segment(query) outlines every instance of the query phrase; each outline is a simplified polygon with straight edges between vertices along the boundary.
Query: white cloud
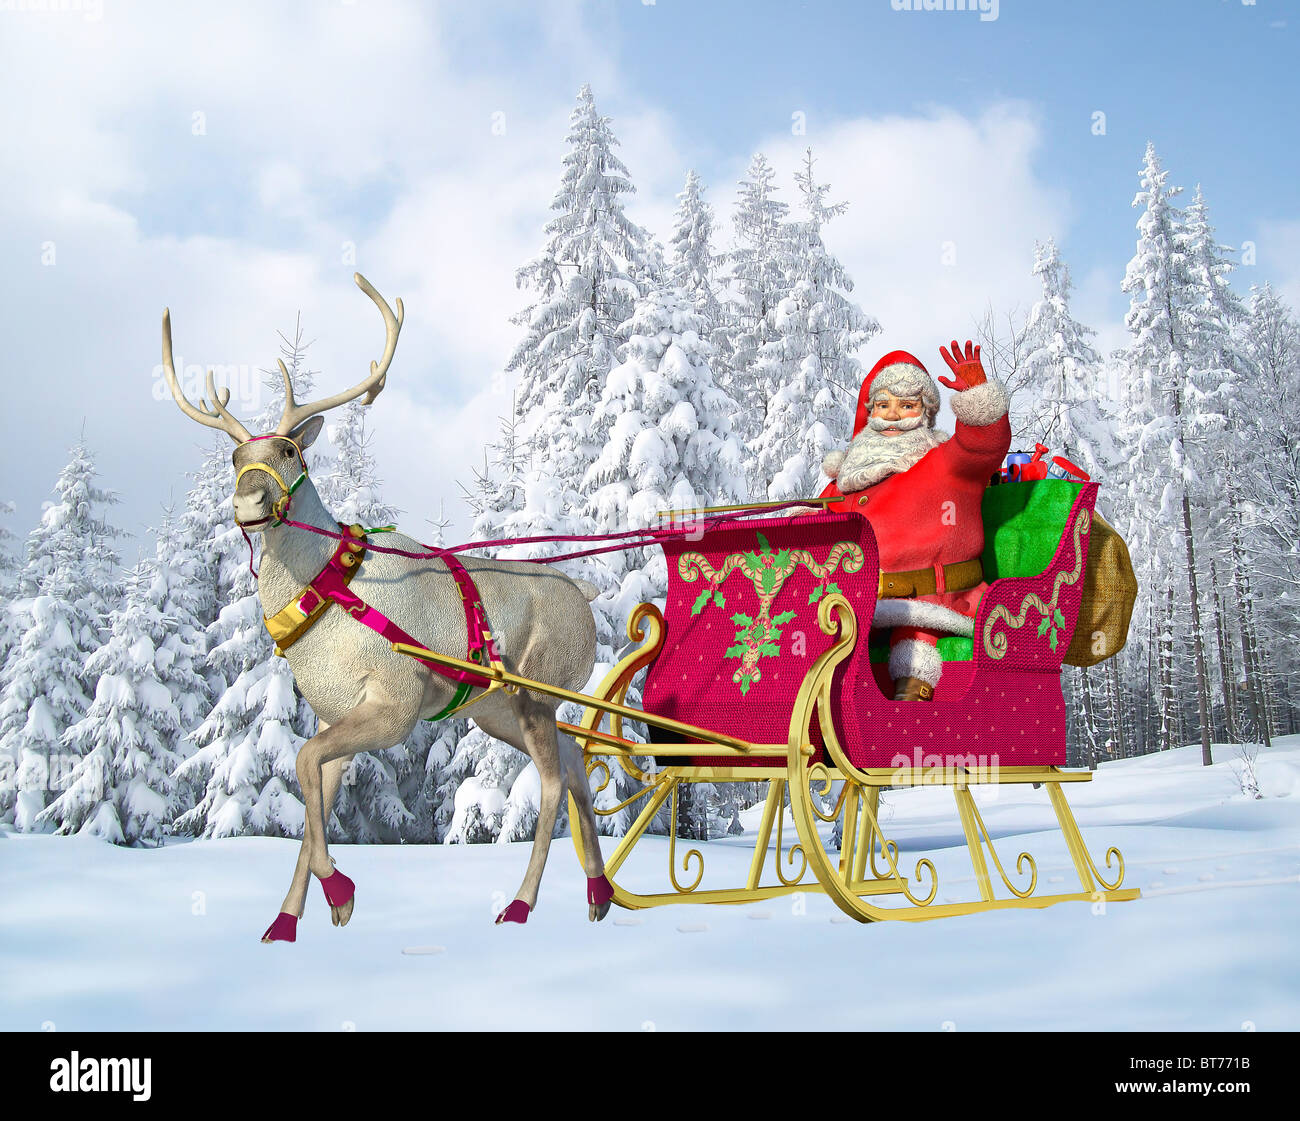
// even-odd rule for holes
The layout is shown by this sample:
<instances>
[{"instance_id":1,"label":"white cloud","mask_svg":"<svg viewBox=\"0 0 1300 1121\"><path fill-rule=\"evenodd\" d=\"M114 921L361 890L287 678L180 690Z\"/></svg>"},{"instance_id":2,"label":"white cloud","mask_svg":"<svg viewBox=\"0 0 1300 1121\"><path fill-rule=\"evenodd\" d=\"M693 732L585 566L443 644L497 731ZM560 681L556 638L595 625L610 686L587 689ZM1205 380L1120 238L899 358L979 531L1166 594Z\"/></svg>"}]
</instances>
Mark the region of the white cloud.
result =
<instances>
[{"instance_id":1,"label":"white cloud","mask_svg":"<svg viewBox=\"0 0 1300 1121\"><path fill-rule=\"evenodd\" d=\"M1271 281L1276 292L1294 309L1300 310L1300 220L1274 220L1261 223L1256 249L1257 263L1255 267L1242 267L1234 276L1241 281L1241 287Z\"/></svg>"},{"instance_id":2,"label":"white cloud","mask_svg":"<svg viewBox=\"0 0 1300 1121\"><path fill-rule=\"evenodd\" d=\"M968 338L988 305L1000 312L1031 303L1038 291L1031 273L1033 242L1055 235L1060 242L1072 216L1067 193L1048 184L1034 164L1042 140L1036 114L1022 103L1001 103L972 118L945 108L933 108L918 116L867 117L839 122L801 137L774 135L758 145L778 170L783 197L794 210L799 202L792 175L812 146L817 178L832 185L831 201L848 200L849 210L826 227L824 238L855 279L854 297L883 325L862 356L866 367L891 349L906 349L946 374L937 348L957 336Z\"/></svg>"}]
</instances>

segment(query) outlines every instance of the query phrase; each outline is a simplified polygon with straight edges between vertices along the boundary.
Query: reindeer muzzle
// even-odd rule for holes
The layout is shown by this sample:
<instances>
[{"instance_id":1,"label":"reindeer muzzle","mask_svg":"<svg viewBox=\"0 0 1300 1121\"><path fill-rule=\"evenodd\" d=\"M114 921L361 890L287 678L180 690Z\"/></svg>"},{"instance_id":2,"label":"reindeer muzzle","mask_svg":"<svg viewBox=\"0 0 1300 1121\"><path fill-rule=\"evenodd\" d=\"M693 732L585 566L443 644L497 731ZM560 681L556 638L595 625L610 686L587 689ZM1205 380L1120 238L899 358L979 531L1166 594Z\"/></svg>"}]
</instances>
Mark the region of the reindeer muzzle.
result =
<instances>
[{"instance_id":1,"label":"reindeer muzzle","mask_svg":"<svg viewBox=\"0 0 1300 1121\"><path fill-rule=\"evenodd\" d=\"M268 522L279 525L288 511L292 495L307 477L304 458L297 444L290 437L279 436L253 437L253 439L276 438L288 440L297 450L303 469L297 478L289 485L271 465L259 462L247 464L239 469L236 478L236 489L244 474L251 471L262 471L270 475L280 488L281 496L272 504L272 513L266 517L248 522L236 522L242 527L260 526Z\"/></svg>"}]
</instances>

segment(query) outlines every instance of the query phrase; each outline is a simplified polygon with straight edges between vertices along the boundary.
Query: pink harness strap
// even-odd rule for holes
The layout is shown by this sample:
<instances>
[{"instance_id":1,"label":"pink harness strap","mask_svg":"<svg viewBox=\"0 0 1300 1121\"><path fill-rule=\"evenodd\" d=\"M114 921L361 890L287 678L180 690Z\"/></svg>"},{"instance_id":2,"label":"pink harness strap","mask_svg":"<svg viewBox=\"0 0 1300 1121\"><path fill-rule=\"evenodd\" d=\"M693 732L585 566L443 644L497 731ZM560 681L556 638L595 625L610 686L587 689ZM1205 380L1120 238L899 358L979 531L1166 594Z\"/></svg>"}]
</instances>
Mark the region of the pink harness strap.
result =
<instances>
[{"instance_id":1,"label":"pink harness strap","mask_svg":"<svg viewBox=\"0 0 1300 1121\"><path fill-rule=\"evenodd\" d=\"M344 540L320 574L312 581L298 603L303 613L310 613L323 598L331 600L359 621L389 641L419 646L423 645L379 611L365 603L344 582L345 570L339 558L348 550L348 541ZM486 663L484 633L488 630L475 584L458 558L447 554L443 558L457 584L465 614L468 637L468 660ZM418 658L431 670L454 681L478 687L487 687L491 679Z\"/></svg>"}]
</instances>

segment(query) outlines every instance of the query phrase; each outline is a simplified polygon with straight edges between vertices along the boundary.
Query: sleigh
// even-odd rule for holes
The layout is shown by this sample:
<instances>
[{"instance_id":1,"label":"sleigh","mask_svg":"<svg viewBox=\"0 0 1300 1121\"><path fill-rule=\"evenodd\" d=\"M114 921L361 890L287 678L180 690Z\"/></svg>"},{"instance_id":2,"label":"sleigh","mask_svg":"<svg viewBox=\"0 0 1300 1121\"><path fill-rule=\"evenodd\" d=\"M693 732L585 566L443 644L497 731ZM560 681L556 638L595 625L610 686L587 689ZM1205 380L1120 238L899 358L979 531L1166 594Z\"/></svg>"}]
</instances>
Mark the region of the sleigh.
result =
<instances>
[{"instance_id":1,"label":"sleigh","mask_svg":"<svg viewBox=\"0 0 1300 1121\"><path fill-rule=\"evenodd\" d=\"M632 648L589 696L401 644L394 648L492 677L492 688L528 688L585 706L580 724L559 723L582 747L589 776L599 776L604 791L618 765L640 786L633 796L595 811L607 817L636 804L638 816L604 863L617 905L633 909L679 902L740 903L821 890L859 921L920 920L1008 907L1043 907L1063 901L1131 900L1140 892L1123 886L1123 855L1111 846L1099 870L1069 808L1065 787L1092 779L1091 772L1065 770L1066 716L1060 672L1079 614L1098 484L1044 479L989 488L983 500L985 591L971 636L940 639L943 674L930 702L892 701L886 635L870 632L882 580L871 522L854 512L738 519L705 532L661 539L670 574L665 609L643 602L627 621ZM744 882L705 886L705 855L694 846L677 862L680 792L695 783L767 783L767 791ZM881 791L918 785L951 789L977 897L937 902L940 885L935 863L923 854L907 854L882 828ZM971 788L1030 784L1045 791L1078 882L1077 890L1043 893L1036 857L1021 851L1011 866L1000 856ZM659 890L635 890L619 876L652 822L668 812L667 875ZM628 688L645 669L641 708L626 705ZM622 734L628 721L647 726L649 744ZM572 837L582 859L580 818L570 797ZM788 803L796 837L787 849L784 830Z\"/></svg>"},{"instance_id":2,"label":"sleigh","mask_svg":"<svg viewBox=\"0 0 1300 1121\"><path fill-rule=\"evenodd\" d=\"M665 609L642 603L629 620L628 635L638 645L609 672L572 732L586 753L589 774L620 766L642 787L631 800L596 812L609 814L640 801L640 814L605 862L618 904L631 909L678 902L740 903L811 890L826 892L844 912L861 921L932 918L1006 907L1041 907L1068 900L1130 900L1140 893L1123 887L1124 860L1116 847L1106 850L1104 874L1092 859L1065 797L1068 784L1091 780L1091 772L1065 770L1066 715L1060 673L1078 613L1097 485L1050 480L989 488L984 501L986 593L979 606L972 637L940 640L944 671L932 702L893 702L884 635L870 632L880 581L875 538L869 521L852 513L748 520L690 539L664 542L670 581ZM767 792L744 883L704 885L704 855L694 846L679 861L678 802L686 783L767 783ZM936 902L940 886L934 863L921 853L906 856L882 828L879 797L883 789L937 784L951 790L974 877L974 899ZM1035 856L1021 851L1011 865L999 854L971 790L989 784L1032 784L1046 792L1079 885L1074 891L1044 893ZM618 874L666 803L670 819L667 878L661 891L633 891ZM641 669L647 669L641 712L622 705L629 686ZM651 747L624 739L622 724L639 718L650 728ZM787 797L797 838L784 848ZM649 753L655 767L637 765Z\"/></svg>"}]
</instances>

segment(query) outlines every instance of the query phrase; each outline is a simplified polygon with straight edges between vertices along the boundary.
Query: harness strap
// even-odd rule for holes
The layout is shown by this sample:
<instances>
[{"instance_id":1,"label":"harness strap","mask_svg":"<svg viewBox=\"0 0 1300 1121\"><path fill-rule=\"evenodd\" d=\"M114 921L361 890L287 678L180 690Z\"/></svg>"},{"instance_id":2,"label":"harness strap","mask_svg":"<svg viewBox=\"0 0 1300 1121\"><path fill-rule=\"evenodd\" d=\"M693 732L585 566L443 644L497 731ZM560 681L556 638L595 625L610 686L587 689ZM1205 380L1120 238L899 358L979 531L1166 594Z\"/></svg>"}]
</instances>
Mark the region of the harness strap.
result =
<instances>
[{"instance_id":1,"label":"harness strap","mask_svg":"<svg viewBox=\"0 0 1300 1121\"><path fill-rule=\"evenodd\" d=\"M344 538L324 568L286 608L264 621L280 655L314 624L327 606L333 602L388 641L420 646L419 641L379 611L367 604L348 587L364 556L367 542L360 525L345 526L340 523L340 529L352 536ZM444 560L456 583L462 599L468 638L468 660L484 664L498 661L489 643L491 635L474 582L458 558L445 555ZM493 683L490 678L416 658L431 670L459 684L452 702L432 719L441 719L462 705L471 690L476 687L486 688Z\"/></svg>"},{"instance_id":2,"label":"harness strap","mask_svg":"<svg viewBox=\"0 0 1300 1121\"><path fill-rule=\"evenodd\" d=\"M345 535L350 534L341 541L324 570L283 609L271 617L264 617L264 624L276 645L276 653L280 656L312 626L331 601L320 587L321 578L328 572L335 571L345 588L353 579L365 554L367 542L359 526L348 526L338 523Z\"/></svg>"}]
</instances>

